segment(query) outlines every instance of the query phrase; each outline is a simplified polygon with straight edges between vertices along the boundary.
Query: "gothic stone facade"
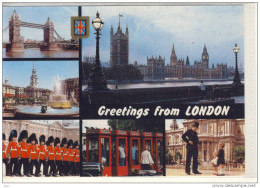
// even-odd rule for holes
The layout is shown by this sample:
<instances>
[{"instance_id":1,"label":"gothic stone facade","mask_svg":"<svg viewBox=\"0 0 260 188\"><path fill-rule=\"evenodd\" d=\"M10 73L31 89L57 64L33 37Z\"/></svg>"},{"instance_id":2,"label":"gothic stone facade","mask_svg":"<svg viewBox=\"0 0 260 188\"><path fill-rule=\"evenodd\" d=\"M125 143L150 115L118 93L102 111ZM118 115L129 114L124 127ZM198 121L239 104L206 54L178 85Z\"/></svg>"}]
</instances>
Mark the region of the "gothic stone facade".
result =
<instances>
[{"instance_id":1,"label":"gothic stone facade","mask_svg":"<svg viewBox=\"0 0 260 188\"><path fill-rule=\"evenodd\" d=\"M179 152L182 156L182 161L185 162L186 158L186 144L181 137L183 133L190 129L195 121L198 121L200 124L198 131L199 141L198 149L199 147L199 154L198 158L202 165L208 165L213 158L213 152L218 150L219 142L225 142L225 149L224 147L225 154L225 160L235 162L233 158L233 150L235 146L240 145L245 146L244 127L245 123L244 119L202 119L198 120L184 120L183 124L183 128L179 128L179 127L175 119L170 127L170 130L166 130L166 137L165 135L166 143L166 150L172 154L172 156L175 156L175 153Z\"/></svg>"}]
</instances>

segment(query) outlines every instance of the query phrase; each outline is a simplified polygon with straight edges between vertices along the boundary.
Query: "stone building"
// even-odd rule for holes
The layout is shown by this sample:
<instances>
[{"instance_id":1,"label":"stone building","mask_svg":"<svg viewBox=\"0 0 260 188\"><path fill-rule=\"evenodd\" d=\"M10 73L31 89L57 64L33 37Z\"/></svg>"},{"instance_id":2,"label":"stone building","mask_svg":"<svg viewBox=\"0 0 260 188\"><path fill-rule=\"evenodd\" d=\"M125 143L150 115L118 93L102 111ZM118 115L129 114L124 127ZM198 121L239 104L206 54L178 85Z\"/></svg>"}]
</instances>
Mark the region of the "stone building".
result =
<instances>
[{"instance_id":1,"label":"stone building","mask_svg":"<svg viewBox=\"0 0 260 188\"><path fill-rule=\"evenodd\" d=\"M165 77L164 73L165 63L165 58L162 58L160 55L157 59L157 57L153 58L155 57L148 58L147 56L147 75L144 76L154 80L163 80Z\"/></svg>"},{"instance_id":2,"label":"stone building","mask_svg":"<svg viewBox=\"0 0 260 188\"><path fill-rule=\"evenodd\" d=\"M121 28L120 27L120 22L117 29L117 31L114 35L113 28L111 25L110 40L110 64L111 66L116 65L125 65L129 64L129 34L127 25L126 28L125 34L123 33Z\"/></svg>"},{"instance_id":3,"label":"stone building","mask_svg":"<svg viewBox=\"0 0 260 188\"><path fill-rule=\"evenodd\" d=\"M68 78L70 79L63 80L64 93L66 96L69 101L72 98L77 99L75 100L79 101L79 78Z\"/></svg>"},{"instance_id":4,"label":"stone building","mask_svg":"<svg viewBox=\"0 0 260 188\"><path fill-rule=\"evenodd\" d=\"M225 154L225 158L226 162L231 161L235 162L233 156L233 150L235 146L240 145L245 146L244 128L245 124L244 119L202 119L196 120L184 120L182 127L178 125L177 121L174 119L170 127L170 130L166 130L165 139L166 146L166 150L172 154L172 156L179 152L182 156L182 161L185 162L186 158L186 144L181 138L183 133L190 129L195 121L198 121L200 125L198 131L199 142L198 146L199 150L198 158L202 165L208 165L213 158L213 152L218 150L218 146L220 142L225 142L225 149L224 147Z\"/></svg>"},{"instance_id":5,"label":"stone building","mask_svg":"<svg viewBox=\"0 0 260 188\"><path fill-rule=\"evenodd\" d=\"M5 82L3 85L2 92L4 97L15 96L16 91L15 88L16 87L14 87L9 84L9 81L6 77Z\"/></svg>"},{"instance_id":6,"label":"stone building","mask_svg":"<svg viewBox=\"0 0 260 188\"><path fill-rule=\"evenodd\" d=\"M46 137L46 141L49 136L58 137L61 139L65 136L67 139L71 139L74 141L78 141L80 140L79 127L79 121L75 120L70 120L71 122L69 123L63 120L64 121L59 121L39 120L3 120L2 131L2 132L6 134L6 138L8 142L8 140L10 133L13 130L17 130L19 137L19 133L23 130L27 130L29 135L33 133L35 133L38 139L41 135L45 135Z\"/></svg>"}]
</instances>

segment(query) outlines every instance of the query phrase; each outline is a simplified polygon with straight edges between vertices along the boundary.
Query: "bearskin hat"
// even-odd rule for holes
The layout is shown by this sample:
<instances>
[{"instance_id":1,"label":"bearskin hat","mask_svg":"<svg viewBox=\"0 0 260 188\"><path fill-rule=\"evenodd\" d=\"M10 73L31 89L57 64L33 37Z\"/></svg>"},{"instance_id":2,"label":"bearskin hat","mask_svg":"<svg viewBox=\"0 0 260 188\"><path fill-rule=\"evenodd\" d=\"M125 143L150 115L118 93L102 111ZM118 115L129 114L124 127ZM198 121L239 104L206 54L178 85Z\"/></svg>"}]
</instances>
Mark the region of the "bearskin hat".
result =
<instances>
[{"instance_id":1,"label":"bearskin hat","mask_svg":"<svg viewBox=\"0 0 260 188\"><path fill-rule=\"evenodd\" d=\"M62 148L64 145L65 144L67 144L67 138L65 136L62 140L61 145Z\"/></svg>"},{"instance_id":2,"label":"bearskin hat","mask_svg":"<svg viewBox=\"0 0 260 188\"><path fill-rule=\"evenodd\" d=\"M51 135L48 139L49 144L53 142L54 142L54 137L52 136Z\"/></svg>"},{"instance_id":3,"label":"bearskin hat","mask_svg":"<svg viewBox=\"0 0 260 188\"><path fill-rule=\"evenodd\" d=\"M68 147L73 145L73 141L74 140L70 139L67 144Z\"/></svg>"},{"instance_id":4,"label":"bearskin hat","mask_svg":"<svg viewBox=\"0 0 260 188\"><path fill-rule=\"evenodd\" d=\"M29 144L31 143L30 137L28 137L26 143Z\"/></svg>"},{"instance_id":5,"label":"bearskin hat","mask_svg":"<svg viewBox=\"0 0 260 188\"><path fill-rule=\"evenodd\" d=\"M39 138L39 143L44 142L45 144L45 135L41 135Z\"/></svg>"},{"instance_id":6,"label":"bearskin hat","mask_svg":"<svg viewBox=\"0 0 260 188\"><path fill-rule=\"evenodd\" d=\"M37 145L38 141L36 137L36 134L34 133L33 132L30 136L30 142L35 141L35 145L36 143Z\"/></svg>"},{"instance_id":7,"label":"bearskin hat","mask_svg":"<svg viewBox=\"0 0 260 188\"><path fill-rule=\"evenodd\" d=\"M78 141L75 141L73 144L73 148L76 148L78 145Z\"/></svg>"},{"instance_id":8,"label":"bearskin hat","mask_svg":"<svg viewBox=\"0 0 260 188\"><path fill-rule=\"evenodd\" d=\"M16 130L12 130L10 133L9 140L9 142L13 140L12 139L13 137L17 138L17 131Z\"/></svg>"},{"instance_id":9,"label":"bearskin hat","mask_svg":"<svg viewBox=\"0 0 260 188\"><path fill-rule=\"evenodd\" d=\"M54 144L56 146L59 142L60 144L60 139L61 138L57 137L56 136Z\"/></svg>"},{"instance_id":10,"label":"bearskin hat","mask_svg":"<svg viewBox=\"0 0 260 188\"><path fill-rule=\"evenodd\" d=\"M26 130L22 130L19 136L18 141L19 142L23 141L21 140L23 139L27 139L28 137L28 132Z\"/></svg>"},{"instance_id":11,"label":"bearskin hat","mask_svg":"<svg viewBox=\"0 0 260 188\"><path fill-rule=\"evenodd\" d=\"M6 136L3 132L2 136L2 140L6 140Z\"/></svg>"}]
</instances>

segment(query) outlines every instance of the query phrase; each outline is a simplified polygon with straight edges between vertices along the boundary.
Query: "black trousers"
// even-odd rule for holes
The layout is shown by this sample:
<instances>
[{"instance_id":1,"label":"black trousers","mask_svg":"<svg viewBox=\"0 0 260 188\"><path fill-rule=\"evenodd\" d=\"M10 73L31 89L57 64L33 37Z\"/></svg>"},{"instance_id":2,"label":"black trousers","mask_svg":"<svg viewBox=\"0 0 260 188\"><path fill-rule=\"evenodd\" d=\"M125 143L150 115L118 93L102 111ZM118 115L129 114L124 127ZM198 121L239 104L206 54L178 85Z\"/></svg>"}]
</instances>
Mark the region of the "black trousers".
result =
<instances>
[{"instance_id":1,"label":"black trousers","mask_svg":"<svg viewBox=\"0 0 260 188\"><path fill-rule=\"evenodd\" d=\"M151 164L141 164L141 169L144 170L151 170L152 169L150 165Z\"/></svg>"},{"instance_id":2,"label":"black trousers","mask_svg":"<svg viewBox=\"0 0 260 188\"><path fill-rule=\"evenodd\" d=\"M75 162L75 169L76 175L79 175L80 173L80 162Z\"/></svg>"},{"instance_id":3,"label":"black trousers","mask_svg":"<svg viewBox=\"0 0 260 188\"><path fill-rule=\"evenodd\" d=\"M39 167L39 165L38 160L34 159L30 161L30 168L32 172L31 174L33 174L33 167L35 167L35 175L38 175L40 170Z\"/></svg>"},{"instance_id":4,"label":"black trousers","mask_svg":"<svg viewBox=\"0 0 260 188\"><path fill-rule=\"evenodd\" d=\"M40 171L42 164L43 166L43 175L47 175L48 171L47 173L47 166L46 168L47 164L45 163L48 163L44 160L39 160L39 171Z\"/></svg>"},{"instance_id":5,"label":"black trousers","mask_svg":"<svg viewBox=\"0 0 260 188\"><path fill-rule=\"evenodd\" d=\"M62 162L63 166L62 164L63 171L62 169L64 175L68 175L69 171L70 168L69 163L68 161L64 161Z\"/></svg>"},{"instance_id":6,"label":"black trousers","mask_svg":"<svg viewBox=\"0 0 260 188\"><path fill-rule=\"evenodd\" d=\"M185 171L186 173L190 173L191 158L193 158L193 162L192 169L193 172L197 172L198 170L198 148L197 146L193 146L191 147L187 147L186 165Z\"/></svg>"},{"instance_id":7,"label":"black trousers","mask_svg":"<svg viewBox=\"0 0 260 188\"><path fill-rule=\"evenodd\" d=\"M21 175L21 169L23 165L23 175L27 175L28 174L29 166L29 159L27 158L21 158L19 162L19 175Z\"/></svg>"},{"instance_id":8,"label":"black trousers","mask_svg":"<svg viewBox=\"0 0 260 188\"><path fill-rule=\"evenodd\" d=\"M56 175L57 174L56 171L56 166L54 161L52 160L48 160L48 165L47 169L48 169L50 165L50 172L49 170L50 174L51 175Z\"/></svg>"},{"instance_id":9,"label":"black trousers","mask_svg":"<svg viewBox=\"0 0 260 188\"><path fill-rule=\"evenodd\" d=\"M58 173L59 171L59 175L63 174L62 161L60 160L56 160L56 168Z\"/></svg>"},{"instance_id":10,"label":"black trousers","mask_svg":"<svg viewBox=\"0 0 260 188\"><path fill-rule=\"evenodd\" d=\"M19 165L19 163L18 158L11 158L10 163L10 175L18 175Z\"/></svg>"},{"instance_id":11,"label":"black trousers","mask_svg":"<svg viewBox=\"0 0 260 188\"><path fill-rule=\"evenodd\" d=\"M8 159L6 158L7 159L3 159L3 163L5 164L6 172L6 176L10 175L9 174L9 168Z\"/></svg>"},{"instance_id":12,"label":"black trousers","mask_svg":"<svg viewBox=\"0 0 260 188\"><path fill-rule=\"evenodd\" d=\"M69 170L71 175L75 175L75 162L69 162L69 167L70 165Z\"/></svg>"}]
</instances>

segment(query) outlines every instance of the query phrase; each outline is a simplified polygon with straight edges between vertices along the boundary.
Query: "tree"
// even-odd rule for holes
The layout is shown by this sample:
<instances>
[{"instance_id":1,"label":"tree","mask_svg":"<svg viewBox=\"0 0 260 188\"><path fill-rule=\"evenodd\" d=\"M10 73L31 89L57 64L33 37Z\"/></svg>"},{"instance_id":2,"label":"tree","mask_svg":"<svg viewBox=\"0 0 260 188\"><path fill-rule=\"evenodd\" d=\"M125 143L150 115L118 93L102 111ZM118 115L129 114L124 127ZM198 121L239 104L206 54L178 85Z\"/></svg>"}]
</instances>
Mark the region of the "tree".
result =
<instances>
[{"instance_id":1,"label":"tree","mask_svg":"<svg viewBox=\"0 0 260 188\"><path fill-rule=\"evenodd\" d=\"M166 164L171 164L171 163L173 159L173 156L172 155L168 150L165 155Z\"/></svg>"},{"instance_id":2,"label":"tree","mask_svg":"<svg viewBox=\"0 0 260 188\"><path fill-rule=\"evenodd\" d=\"M235 160L239 163L243 163L245 159L245 148L242 146L239 145L237 146L233 149L233 156Z\"/></svg>"},{"instance_id":3,"label":"tree","mask_svg":"<svg viewBox=\"0 0 260 188\"><path fill-rule=\"evenodd\" d=\"M182 157L181 153L177 152L175 152L175 158L174 156L175 160L176 161L180 160L181 162Z\"/></svg>"}]
</instances>

